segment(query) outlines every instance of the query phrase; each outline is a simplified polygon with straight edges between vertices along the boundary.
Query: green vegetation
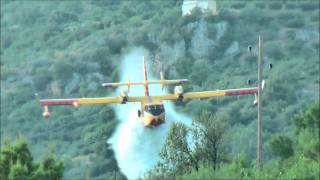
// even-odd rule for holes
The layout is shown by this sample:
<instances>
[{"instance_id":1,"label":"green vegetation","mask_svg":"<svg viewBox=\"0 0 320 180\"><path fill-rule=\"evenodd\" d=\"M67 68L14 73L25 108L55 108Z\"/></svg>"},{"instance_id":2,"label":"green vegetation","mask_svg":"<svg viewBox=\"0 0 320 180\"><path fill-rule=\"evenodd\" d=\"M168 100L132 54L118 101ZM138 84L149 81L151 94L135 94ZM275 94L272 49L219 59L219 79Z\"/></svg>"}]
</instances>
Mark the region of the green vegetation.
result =
<instances>
[{"instance_id":1,"label":"green vegetation","mask_svg":"<svg viewBox=\"0 0 320 180\"><path fill-rule=\"evenodd\" d=\"M218 167L218 165L225 159L224 144L224 139L226 128L226 123L220 119L207 112L203 112L192 125L192 127L188 127L180 123L174 124L171 128L165 146L160 153L161 161L156 166L154 170L147 175L147 179L152 179L157 178L170 179L175 176L193 170L199 171L200 165L204 164L211 165L215 171Z\"/></svg>"},{"instance_id":2,"label":"green vegetation","mask_svg":"<svg viewBox=\"0 0 320 180\"><path fill-rule=\"evenodd\" d=\"M265 161L263 169L259 170L255 165L255 161L250 162L243 154L239 154L232 159L226 158L221 152L221 146L227 140L223 137L225 134L225 128L221 127L221 121L212 118L205 113L201 117L200 126L192 126L191 131L202 132L200 138L200 142L196 141L199 139L199 133L193 134L192 138L197 143L193 148L188 147L187 133L186 128L179 124L173 126L167 138L167 142L161 155L163 160L158 163L154 170L150 171L146 178L159 179L170 179L174 178L179 179L211 179L215 178L220 179L268 179L272 178L291 179L319 179L320 145L319 133L320 121L320 102L310 104L310 107L303 113L296 115L293 119L296 131L295 141L285 135L272 135L269 143L271 147L272 153L275 159ZM199 150L204 149L205 151Z\"/></svg>"},{"instance_id":3,"label":"green vegetation","mask_svg":"<svg viewBox=\"0 0 320 180\"><path fill-rule=\"evenodd\" d=\"M270 1L217 1L219 13L217 17L194 8L191 16L181 16L182 0L150 1L61 1L57 2L43 1L6 1L1 1L1 44L0 49L1 65L1 137L6 136L10 139L21 133L28 141L30 149L37 163L43 156L46 148L51 145L55 145L57 158L64 161L64 179L91 177L99 179L119 177L124 178L120 173L113 153L106 141L115 130L118 123L114 111L110 106L66 107L55 107L49 120L44 120L41 116L42 110L37 101L37 97L56 98L89 97L106 96L112 94L113 90L100 88L100 83L118 81L121 58L133 47L142 46L151 52L150 63L156 56L163 63L166 78L189 78L193 83L184 87L186 91L191 91L247 87L248 78L252 80L252 86L256 86L256 77L257 57L247 51L250 45L256 50L259 33L264 35L265 57L264 77L267 83L263 96L265 167L260 173L254 165L256 142L256 109L252 106L253 96L227 97L207 100L176 103L176 109L191 117L199 124L207 124L205 130L215 137L217 128L223 127L219 153L210 155L213 144L202 137L195 149L185 145L189 136L200 136L197 130L177 124L171 128L180 131L172 132L170 136L179 138L185 152L176 157L184 159L176 165L182 168L174 168L168 174L162 173L163 177L210 179L215 177L238 178L278 178L291 179L301 177L317 178L319 160L317 134L319 125L314 110L310 109L302 115L294 115L305 109L310 103L319 100L319 1ZM7 171L8 177L28 176L29 170L24 160L18 160L12 167L12 173ZM163 164L172 162L171 153L177 146L169 143ZM36 168L40 175L47 176L44 163ZM210 113L203 121L199 117L204 110ZM56 166L58 162L52 164L50 158L47 161L49 165ZM6 147L2 140L2 150ZM268 67L272 62L273 68Z\"/></svg>"},{"instance_id":4,"label":"green vegetation","mask_svg":"<svg viewBox=\"0 0 320 180\"><path fill-rule=\"evenodd\" d=\"M62 179L64 168L63 162L57 160L53 152L48 152L40 163L34 163L32 156L25 139L19 138L12 146L8 140L4 141L4 146L1 151L0 162L0 178L3 179L15 180L20 179L31 179L29 180L38 179L53 179L57 180Z\"/></svg>"}]
</instances>

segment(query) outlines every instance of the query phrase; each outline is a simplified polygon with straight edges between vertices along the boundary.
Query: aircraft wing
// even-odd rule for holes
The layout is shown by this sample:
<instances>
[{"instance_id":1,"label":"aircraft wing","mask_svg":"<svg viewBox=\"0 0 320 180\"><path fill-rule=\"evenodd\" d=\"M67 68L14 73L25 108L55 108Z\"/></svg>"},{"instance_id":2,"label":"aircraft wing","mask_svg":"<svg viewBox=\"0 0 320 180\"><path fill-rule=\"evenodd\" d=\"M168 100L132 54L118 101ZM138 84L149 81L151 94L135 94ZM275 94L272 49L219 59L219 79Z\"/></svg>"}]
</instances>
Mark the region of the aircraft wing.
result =
<instances>
[{"instance_id":1,"label":"aircraft wing","mask_svg":"<svg viewBox=\"0 0 320 180\"><path fill-rule=\"evenodd\" d=\"M178 100L187 99L185 100L192 99L202 99L214 97L227 96L241 95L250 94L257 94L258 92L258 88L256 87L252 87L254 88L248 88L234 89L224 90L208 91L196 92L192 92L177 94L169 94L156 96L152 96L152 99L156 101L167 100Z\"/></svg>"},{"instance_id":2,"label":"aircraft wing","mask_svg":"<svg viewBox=\"0 0 320 180\"><path fill-rule=\"evenodd\" d=\"M200 99L214 97L227 96L242 95L251 94L255 94L258 92L258 88L256 87L252 88L245 88L237 89L221 90L211 91L195 92L185 93L183 96L184 99Z\"/></svg>"},{"instance_id":3,"label":"aircraft wing","mask_svg":"<svg viewBox=\"0 0 320 180\"><path fill-rule=\"evenodd\" d=\"M147 99L145 97L141 96L142 97L136 96L138 97L109 97L89 98L83 98L63 99L40 99L39 101L42 106L46 106L65 105L74 105L72 106L85 105L104 104L112 104L130 102L143 102Z\"/></svg>"}]
</instances>

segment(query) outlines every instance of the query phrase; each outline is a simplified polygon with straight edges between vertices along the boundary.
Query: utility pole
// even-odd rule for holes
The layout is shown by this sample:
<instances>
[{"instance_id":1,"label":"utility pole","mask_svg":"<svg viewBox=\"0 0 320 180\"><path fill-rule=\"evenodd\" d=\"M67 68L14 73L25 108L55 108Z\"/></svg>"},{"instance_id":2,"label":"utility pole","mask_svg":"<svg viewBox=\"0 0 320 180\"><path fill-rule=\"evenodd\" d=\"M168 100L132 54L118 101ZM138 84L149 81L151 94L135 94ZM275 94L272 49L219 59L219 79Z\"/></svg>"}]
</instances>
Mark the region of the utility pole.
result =
<instances>
[{"instance_id":1,"label":"utility pole","mask_svg":"<svg viewBox=\"0 0 320 180\"><path fill-rule=\"evenodd\" d=\"M258 96L257 100L258 104L258 110L257 108L258 113L257 127L257 164L259 169L262 169L263 163L263 155L262 157L263 151L262 132L262 114L261 110L262 106L262 80L263 54L263 39L262 35L259 35L259 48L258 67Z\"/></svg>"}]
</instances>

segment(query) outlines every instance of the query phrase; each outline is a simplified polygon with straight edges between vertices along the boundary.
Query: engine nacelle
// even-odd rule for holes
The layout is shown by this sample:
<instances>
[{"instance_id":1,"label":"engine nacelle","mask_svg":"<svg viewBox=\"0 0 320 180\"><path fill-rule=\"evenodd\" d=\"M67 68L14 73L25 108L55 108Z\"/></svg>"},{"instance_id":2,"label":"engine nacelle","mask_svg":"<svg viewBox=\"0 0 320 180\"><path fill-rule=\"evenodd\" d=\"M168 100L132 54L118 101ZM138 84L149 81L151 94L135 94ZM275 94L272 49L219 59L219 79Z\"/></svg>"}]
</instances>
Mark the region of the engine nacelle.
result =
<instances>
[{"instance_id":1,"label":"engine nacelle","mask_svg":"<svg viewBox=\"0 0 320 180\"><path fill-rule=\"evenodd\" d=\"M184 94L183 89L183 87L181 86L175 86L174 92L175 94L178 98L178 100L182 100L183 98L183 92Z\"/></svg>"},{"instance_id":2,"label":"engine nacelle","mask_svg":"<svg viewBox=\"0 0 320 180\"><path fill-rule=\"evenodd\" d=\"M50 112L49 114L48 106L44 106L44 111L42 115L44 116L42 117L49 118L50 116Z\"/></svg>"},{"instance_id":3,"label":"engine nacelle","mask_svg":"<svg viewBox=\"0 0 320 180\"><path fill-rule=\"evenodd\" d=\"M50 113L49 112L45 112L41 115L43 115L43 117L48 118L50 117Z\"/></svg>"},{"instance_id":4,"label":"engine nacelle","mask_svg":"<svg viewBox=\"0 0 320 180\"><path fill-rule=\"evenodd\" d=\"M120 97L122 98L122 102L120 103L125 104L128 100L128 91L122 90L120 92Z\"/></svg>"}]
</instances>

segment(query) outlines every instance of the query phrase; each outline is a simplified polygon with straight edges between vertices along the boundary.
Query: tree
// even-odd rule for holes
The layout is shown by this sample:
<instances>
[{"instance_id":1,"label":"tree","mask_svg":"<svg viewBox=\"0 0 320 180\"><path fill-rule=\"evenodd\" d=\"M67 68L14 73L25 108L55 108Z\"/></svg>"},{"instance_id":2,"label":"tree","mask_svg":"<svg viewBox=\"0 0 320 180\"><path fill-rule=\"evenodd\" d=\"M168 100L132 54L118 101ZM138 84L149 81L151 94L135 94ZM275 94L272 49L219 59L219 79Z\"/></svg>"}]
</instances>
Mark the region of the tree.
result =
<instances>
[{"instance_id":1,"label":"tree","mask_svg":"<svg viewBox=\"0 0 320 180\"><path fill-rule=\"evenodd\" d=\"M189 170L193 168L198 169L199 162L200 158L199 155L201 155L197 152L197 148L191 148L191 146L187 139L191 137L188 131L189 130L190 130L186 125L179 123L175 123L171 128L166 141L166 144L162 150L160 154L163 160L163 164L164 168L167 168L167 171L171 172L173 174L177 174L181 173L186 170L188 171Z\"/></svg>"},{"instance_id":2,"label":"tree","mask_svg":"<svg viewBox=\"0 0 320 180\"><path fill-rule=\"evenodd\" d=\"M294 124L296 128L296 134L298 135L297 150L298 151L306 157L312 159L313 159L319 162L320 160L320 142L319 138L320 116L320 103L319 101L311 104L308 109L304 112L297 115L293 118Z\"/></svg>"},{"instance_id":3,"label":"tree","mask_svg":"<svg viewBox=\"0 0 320 180\"><path fill-rule=\"evenodd\" d=\"M294 117L293 121L296 128L296 133L298 134L302 131L306 129L308 129L314 133L315 133L316 136L319 136L320 118L320 102L318 101L319 102L312 103L306 112L300 113Z\"/></svg>"},{"instance_id":4,"label":"tree","mask_svg":"<svg viewBox=\"0 0 320 180\"><path fill-rule=\"evenodd\" d=\"M54 154L51 153L47 155L46 156L42 162L38 167L33 174L32 178L35 179L45 180L48 179L62 179L63 172L64 168L64 166L62 162L58 162L55 157Z\"/></svg>"},{"instance_id":5,"label":"tree","mask_svg":"<svg viewBox=\"0 0 320 180\"><path fill-rule=\"evenodd\" d=\"M48 180L52 179L57 180L62 179L64 169L63 162L56 159L53 153L48 154L43 160L40 164L33 162L33 158L31 153L28 147L26 140L22 138L19 138L12 147L8 140L5 141L4 146L1 150L0 163L0 179L7 179L11 180L22 179L33 179Z\"/></svg>"},{"instance_id":6,"label":"tree","mask_svg":"<svg viewBox=\"0 0 320 180\"><path fill-rule=\"evenodd\" d=\"M0 169L1 169L0 174L1 179L20 179L15 177L23 177L32 171L33 166L32 163L32 156L30 152L26 142L24 139L20 138L16 142L14 146L11 146L11 145L8 140L5 141L3 149L1 150Z\"/></svg>"},{"instance_id":7,"label":"tree","mask_svg":"<svg viewBox=\"0 0 320 180\"><path fill-rule=\"evenodd\" d=\"M270 141L271 149L272 153L277 156L282 157L280 158L285 159L291 157L294 153L293 145L293 141L288 137L283 135L275 135L277 136L273 136Z\"/></svg>"},{"instance_id":8,"label":"tree","mask_svg":"<svg viewBox=\"0 0 320 180\"><path fill-rule=\"evenodd\" d=\"M23 179L27 179L28 175L28 171L26 167L22 165L20 160L18 159L17 163L16 163L10 168L10 172L8 176L8 179L11 180Z\"/></svg>"},{"instance_id":9,"label":"tree","mask_svg":"<svg viewBox=\"0 0 320 180\"><path fill-rule=\"evenodd\" d=\"M207 161L209 163L213 165L214 170L215 170L222 159L223 151L223 145L224 135L226 131L227 126L226 123L217 117L212 114L208 112L202 112L197 119L197 123L194 123L193 128L193 134L195 135L194 139L199 139L198 146L203 158L203 161Z\"/></svg>"},{"instance_id":10,"label":"tree","mask_svg":"<svg viewBox=\"0 0 320 180\"><path fill-rule=\"evenodd\" d=\"M217 168L223 157L223 138L227 127L225 123L215 116L207 112L202 112L190 128L180 123L174 123L169 132L165 145L161 151L160 155L161 159L153 170L147 174L148 177L153 179L157 177L165 179L174 177L181 174L195 170L197 172L202 164L208 164L213 165L214 170Z\"/></svg>"}]
</instances>

